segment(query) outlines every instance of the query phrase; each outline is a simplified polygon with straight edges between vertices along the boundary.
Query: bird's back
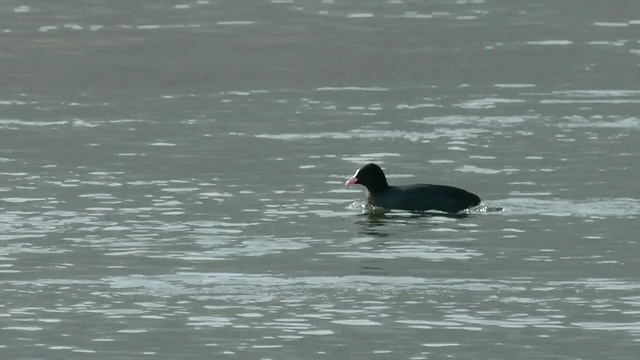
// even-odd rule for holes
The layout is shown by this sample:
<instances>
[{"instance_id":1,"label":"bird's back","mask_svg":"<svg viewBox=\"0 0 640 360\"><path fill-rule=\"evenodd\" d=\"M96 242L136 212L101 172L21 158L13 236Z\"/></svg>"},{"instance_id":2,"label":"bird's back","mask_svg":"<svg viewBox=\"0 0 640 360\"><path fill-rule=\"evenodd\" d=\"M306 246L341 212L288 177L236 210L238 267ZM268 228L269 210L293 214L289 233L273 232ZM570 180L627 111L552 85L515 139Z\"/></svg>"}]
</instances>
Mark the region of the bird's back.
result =
<instances>
[{"instance_id":1,"label":"bird's back","mask_svg":"<svg viewBox=\"0 0 640 360\"><path fill-rule=\"evenodd\" d=\"M478 205L481 200L478 196L463 189L451 186L443 185L421 184L397 186L391 186L383 192L368 194L369 202L374 205L389 209L398 209L412 211L420 211L435 210L453 213Z\"/></svg>"}]
</instances>

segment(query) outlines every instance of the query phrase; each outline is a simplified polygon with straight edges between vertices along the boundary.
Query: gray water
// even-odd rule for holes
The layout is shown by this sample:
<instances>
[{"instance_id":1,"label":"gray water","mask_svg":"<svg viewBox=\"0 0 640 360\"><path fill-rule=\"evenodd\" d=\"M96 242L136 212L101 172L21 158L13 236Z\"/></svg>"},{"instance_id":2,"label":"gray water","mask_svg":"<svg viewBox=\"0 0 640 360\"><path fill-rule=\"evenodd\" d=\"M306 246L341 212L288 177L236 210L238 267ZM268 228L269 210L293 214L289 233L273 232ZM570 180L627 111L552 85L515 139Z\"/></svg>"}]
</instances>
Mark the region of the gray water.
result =
<instances>
[{"instance_id":1,"label":"gray water","mask_svg":"<svg viewBox=\"0 0 640 360\"><path fill-rule=\"evenodd\" d=\"M637 359L640 352L640 283L638 135L640 131L640 4L636 1L328 1L21 1L0 4L0 359ZM369 160L383 165L392 183L430 182L460 186L479 194L485 202L466 217L420 216L399 212L374 215L363 212L363 189L342 187L346 179Z\"/></svg>"}]
</instances>

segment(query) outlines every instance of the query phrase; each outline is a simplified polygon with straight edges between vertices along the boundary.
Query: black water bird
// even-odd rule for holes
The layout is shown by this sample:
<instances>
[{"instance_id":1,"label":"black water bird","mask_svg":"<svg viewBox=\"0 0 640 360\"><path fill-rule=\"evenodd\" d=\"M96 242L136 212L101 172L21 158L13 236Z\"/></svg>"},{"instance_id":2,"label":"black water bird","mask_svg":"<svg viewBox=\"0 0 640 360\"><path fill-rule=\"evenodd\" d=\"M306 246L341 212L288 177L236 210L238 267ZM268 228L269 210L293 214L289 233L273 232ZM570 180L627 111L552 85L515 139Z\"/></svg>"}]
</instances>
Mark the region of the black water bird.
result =
<instances>
[{"instance_id":1,"label":"black water bird","mask_svg":"<svg viewBox=\"0 0 640 360\"><path fill-rule=\"evenodd\" d=\"M363 185L366 189L366 199L368 204L387 209L397 209L411 211L422 211L435 210L450 213L456 213L477 205L482 201L477 195L460 188L445 185L419 184L396 186L390 186L382 169L374 163L370 163L360 168L345 184L346 188L355 184Z\"/></svg>"}]
</instances>

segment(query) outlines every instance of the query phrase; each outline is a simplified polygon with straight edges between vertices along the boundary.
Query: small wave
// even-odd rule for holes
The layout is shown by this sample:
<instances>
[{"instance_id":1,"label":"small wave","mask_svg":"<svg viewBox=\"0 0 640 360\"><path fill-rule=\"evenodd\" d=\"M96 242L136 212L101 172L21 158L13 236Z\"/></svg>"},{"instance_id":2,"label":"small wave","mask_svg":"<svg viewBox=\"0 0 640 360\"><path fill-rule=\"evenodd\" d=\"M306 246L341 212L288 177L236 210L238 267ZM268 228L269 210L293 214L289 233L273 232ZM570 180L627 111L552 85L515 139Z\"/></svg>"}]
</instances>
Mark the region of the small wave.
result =
<instances>
[{"instance_id":1,"label":"small wave","mask_svg":"<svg viewBox=\"0 0 640 360\"><path fill-rule=\"evenodd\" d=\"M531 215L535 214L558 217L573 216L594 217L592 216L609 217L635 217L640 216L640 200L627 198L599 199L595 199L576 202L574 201L558 199L553 200L530 198L512 198L487 202L462 212L459 214L468 214L499 213L506 215ZM357 210L365 214L384 214L387 210L382 209L370 206L361 201L356 201L346 207L350 210Z\"/></svg>"},{"instance_id":2,"label":"small wave","mask_svg":"<svg viewBox=\"0 0 640 360\"><path fill-rule=\"evenodd\" d=\"M640 119L636 118L629 118L609 120L595 119L588 119L580 117L572 117L567 120L571 121L563 126L570 128L601 128L624 129L635 129L640 130Z\"/></svg>"},{"instance_id":3,"label":"small wave","mask_svg":"<svg viewBox=\"0 0 640 360\"><path fill-rule=\"evenodd\" d=\"M390 89L389 88L379 87L364 87L352 86L349 86L345 87L322 87L315 89L318 91L370 91L383 92L390 91Z\"/></svg>"},{"instance_id":4,"label":"small wave","mask_svg":"<svg viewBox=\"0 0 640 360\"><path fill-rule=\"evenodd\" d=\"M536 214L561 217L566 216L584 216L621 217L640 216L640 200L628 198L594 199L581 201L575 201L559 199L514 198L491 201L491 206L498 206L504 208L504 214L509 215L527 215Z\"/></svg>"},{"instance_id":5,"label":"small wave","mask_svg":"<svg viewBox=\"0 0 640 360\"><path fill-rule=\"evenodd\" d=\"M348 140L353 139L403 139L411 141L426 141L441 138L454 138L458 140L468 139L477 137L482 133L488 132L488 130L480 129L446 129L437 129L433 132L400 131L396 130L354 130L343 132L294 133L268 134L266 133L253 135L256 137L276 140L295 141L313 139L322 139L326 138L333 139L344 139Z\"/></svg>"}]
</instances>

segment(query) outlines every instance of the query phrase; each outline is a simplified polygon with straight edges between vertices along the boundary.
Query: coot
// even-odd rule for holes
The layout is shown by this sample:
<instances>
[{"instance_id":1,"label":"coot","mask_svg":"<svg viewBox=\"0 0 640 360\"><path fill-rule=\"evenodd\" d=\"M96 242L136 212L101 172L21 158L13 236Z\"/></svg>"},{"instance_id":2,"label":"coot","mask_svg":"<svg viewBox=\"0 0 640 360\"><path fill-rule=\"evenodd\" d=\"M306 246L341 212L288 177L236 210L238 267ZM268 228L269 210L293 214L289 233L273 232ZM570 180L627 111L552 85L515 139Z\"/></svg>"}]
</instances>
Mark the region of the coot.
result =
<instances>
[{"instance_id":1,"label":"coot","mask_svg":"<svg viewBox=\"0 0 640 360\"><path fill-rule=\"evenodd\" d=\"M374 163L369 163L361 168L345 183L346 187L356 184L360 184L366 187L366 199L368 204L388 209L398 209L412 211L419 211L436 210L451 213L456 213L462 210L478 205L481 200L478 196L465 190L455 187L444 185L420 184L397 186L390 186L382 169Z\"/></svg>"}]
</instances>

